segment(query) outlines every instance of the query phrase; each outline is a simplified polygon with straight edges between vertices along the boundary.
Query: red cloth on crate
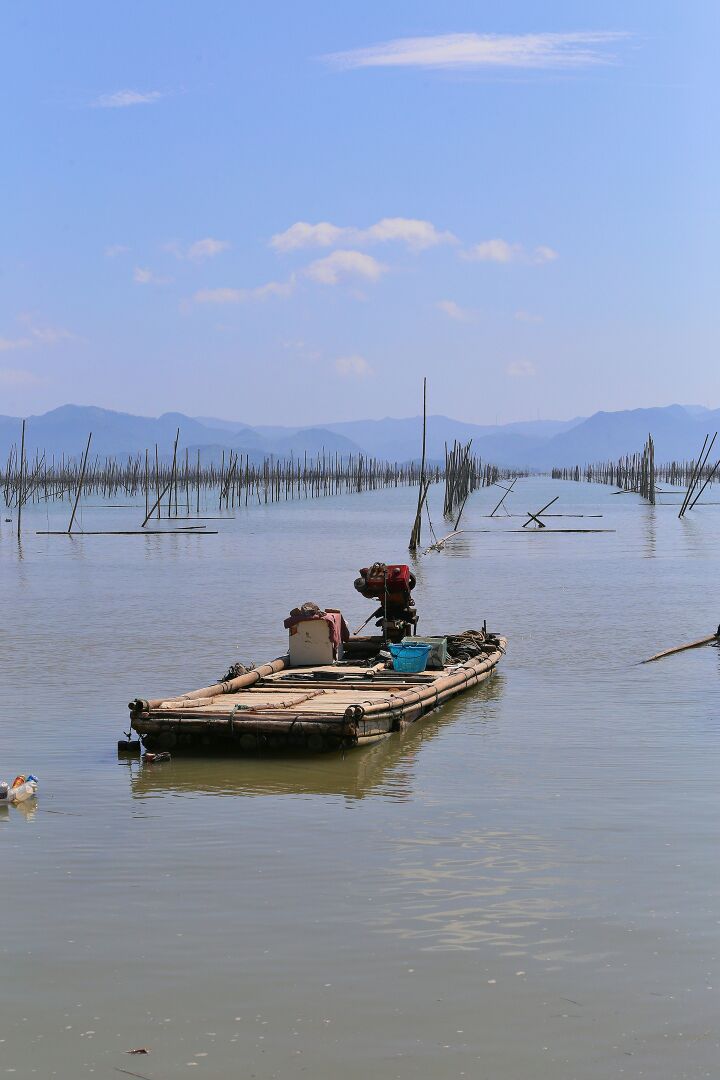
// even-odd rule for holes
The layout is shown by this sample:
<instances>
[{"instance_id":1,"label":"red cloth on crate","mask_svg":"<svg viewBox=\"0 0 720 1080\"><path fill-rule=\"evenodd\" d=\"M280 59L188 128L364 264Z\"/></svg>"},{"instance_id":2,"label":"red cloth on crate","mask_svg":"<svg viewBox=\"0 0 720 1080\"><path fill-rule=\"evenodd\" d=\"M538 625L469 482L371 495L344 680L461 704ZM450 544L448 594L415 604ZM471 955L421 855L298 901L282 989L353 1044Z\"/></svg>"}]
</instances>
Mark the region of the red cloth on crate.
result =
<instances>
[{"instance_id":1,"label":"red cloth on crate","mask_svg":"<svg viewBox=\"0 0 720 1080\"><path fill-rule=\"evenodd\" d=\"M338 609L327 609L325 614L333 619L333 629L331 633L331 637L333 644L338 645L342 642L347 642L350 638L350 632L342 614Z\"/></svg>"}]
</instances>

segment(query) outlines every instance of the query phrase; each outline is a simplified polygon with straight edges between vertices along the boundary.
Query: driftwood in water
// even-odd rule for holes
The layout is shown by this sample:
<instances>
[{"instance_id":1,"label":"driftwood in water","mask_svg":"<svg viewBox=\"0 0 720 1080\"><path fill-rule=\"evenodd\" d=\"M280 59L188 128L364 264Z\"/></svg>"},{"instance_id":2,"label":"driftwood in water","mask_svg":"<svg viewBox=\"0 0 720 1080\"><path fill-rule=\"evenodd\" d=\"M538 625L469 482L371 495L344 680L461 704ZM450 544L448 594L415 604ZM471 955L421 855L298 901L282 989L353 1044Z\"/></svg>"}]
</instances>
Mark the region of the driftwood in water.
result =
<instances>
[{"instance_id":1,"label":"driftwood in water","mask_svg":"<svg viewBox=\"0 0 720 1080\"><path fill-rule=\"evenodd\" d=\"M462 535L463 530L455 530L450 533L438 540L437 540L428 548L426 553L434 551L441 551L449 540L458 535Z\"/></svg>"},{"instance_id":2,"label":"driftwood in water","mask_svg":"<svg viewBox=\"0 0 720 1080\"><path fill-rule=\"evenodd\" d=\"M218 535L218 530L207 530L203 528L189 529L184 527L177 529L170 528L160 529L120 530L95 530L69 533L68 531L38 530L35 535L80 537L91 536L119 536L142 535L188 535L197 536Z\"/></svg>"},{"instance_id":3,"label":"driftwood in water","mask_svg":"<svg viewBox=\"0 0 720 1080\"><path fill-rule=\"evenodd\" d=\"M537 529L525 530L524 526L519 529L480 529L464 530L470 532L487 534L510 533L534 536L552 534L586 534L615 533L616 529L582 528L557 528L545 527L542 529Z\"/></svg>"},{"instance_id":4,"label":"driftwood in water","mask_svg":"<svg viewBox=\"0 0 720 1080\"><path fill-rule=\"evenodd\" d=\"M712 634L693 642L681 645L664 650L640 662L642 664L653 662L671 655L701 647L720 641L720 626L717 631Z\"/></svg>"}]
</instances>

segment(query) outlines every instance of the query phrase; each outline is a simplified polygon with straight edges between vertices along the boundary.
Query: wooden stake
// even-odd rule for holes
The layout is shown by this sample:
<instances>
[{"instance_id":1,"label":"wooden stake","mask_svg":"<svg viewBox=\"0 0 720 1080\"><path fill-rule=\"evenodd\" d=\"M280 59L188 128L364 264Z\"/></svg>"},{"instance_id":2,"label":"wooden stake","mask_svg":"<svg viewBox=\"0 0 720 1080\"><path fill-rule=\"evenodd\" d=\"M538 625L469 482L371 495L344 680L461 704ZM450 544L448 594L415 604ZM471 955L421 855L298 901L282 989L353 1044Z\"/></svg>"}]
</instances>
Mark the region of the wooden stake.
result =
<instances>
[{"instance_id":1,"label":"wooden stake","mask_svg":"<svg viewBox=\"0 0 720 1080\"><path fill-rule=\"evenodd\" d=\"M426 434L426 421L427 379L423 378L423 420L421 470L420 475L418 501L415 520L411 534L409 548L411 552L416 552L420 542L422 513L423 504L427 493L425 489Z\"/></svg>"},{"instance_id":2,"label":"wooden stake","mask_svg":"<svg viewBox=\"0 0 720 1080\"><path fill-rule=\"evenodd\" d=\"M20 540L22 506L24 500L23 481L25 454L25 432L26 420L23 418L22 425L21 447L20 458L20 469L19 480L18 503L17 536Z\"/></svg>"},{"instance_id":3,"label":"wooden stake","mask_svg":"<svg viewBox=\"0 0 720 1080\"><path fill-rule=\"evenodd\" d=\"M160 504L161 500L160 491L160 478L159 467L158 446L156 442L155 447L155 476L157 500L156 507L157 505L157 517L160 521L161 513Z\"/></svg>"},{"instance_id":4,"label":"wooden stake","mask_svg":"<svg viewBox=\"0 0 720 1080\"><path fill-rule=\"evenodd\" d=\"M90 432L82 462L79 482L75 500L67 532L71 533L78 505L82 490L88 454L92 436L92 432Z\"/></svg>"},{"instance_id":5,"label":"wooden stake","mask_svg":"<svg viewBox=\"0 0 720 1080\"><path fill-rule=\"evenodd\" d=\"M503 489L505 493L501 499L497 504L489 516L493 517L497 511L502 505L507 496L512 490L517 478L513 478L509 488ZM500 486L502 489L502 485L497 485Z\"/></svg>"},{"instance_id":6,"label":"wooden stake","mask_svg":"<svg viewBox=\"0 0 720 1080\"><path fill-rule=\"evenodd\" d=\"M158 496L156 501L147 514L140 528L145 528L146 525L149 518L160 504L164 496L171 486L172 482L172 478L171 478Z\"/></svg>"}]
</instances>

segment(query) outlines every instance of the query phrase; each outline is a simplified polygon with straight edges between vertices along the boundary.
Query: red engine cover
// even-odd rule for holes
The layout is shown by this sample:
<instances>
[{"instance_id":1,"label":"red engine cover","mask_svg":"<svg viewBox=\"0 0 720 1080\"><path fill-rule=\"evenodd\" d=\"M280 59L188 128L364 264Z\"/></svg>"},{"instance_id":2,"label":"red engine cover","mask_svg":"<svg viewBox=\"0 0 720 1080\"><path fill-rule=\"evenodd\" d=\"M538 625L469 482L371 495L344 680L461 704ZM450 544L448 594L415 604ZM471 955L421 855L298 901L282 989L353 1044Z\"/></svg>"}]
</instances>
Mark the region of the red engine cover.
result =
<instances>
[{"instance_id":1,"label":"red engine cover","mask_svg":"<svg viewBox=\"0 0 720 1080\"><path fill-rule=\"evenodd\" d=\"M366 581L366 593L382 598L386 590L390 593L409 593L411 588L410 581L410 569L408 565L402 564L392 564L386 566L386 577L382 573L372 576L368 576L370 568L363 568L360 572Z\"/></svg>"}]
</instances>

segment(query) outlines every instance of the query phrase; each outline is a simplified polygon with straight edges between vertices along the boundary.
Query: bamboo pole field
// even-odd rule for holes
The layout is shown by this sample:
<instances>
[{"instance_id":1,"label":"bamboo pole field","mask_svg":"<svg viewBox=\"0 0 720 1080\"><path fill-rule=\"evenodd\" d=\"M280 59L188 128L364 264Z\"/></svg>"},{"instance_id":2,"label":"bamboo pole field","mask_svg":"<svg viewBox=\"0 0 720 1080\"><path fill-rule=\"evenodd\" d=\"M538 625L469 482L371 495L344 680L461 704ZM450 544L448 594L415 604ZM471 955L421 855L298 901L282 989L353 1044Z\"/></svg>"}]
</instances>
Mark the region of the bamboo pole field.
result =
<instances>
[{"instance_id":1,"label":"bamboo pole field","mask_svg":"<svg viewBox=\"0 0 720 1080\"><path fill-rule=\"evenodd\" d=\"M135 500L144 517L141 528L146 529L151 516L177 521L195 519L216 511L226 515L238 508L388 488L415 487L419 492L409 547L416 552L420 545L420 524L431 487L443 483L443 514L456 532L470 493L506 480L509 486L490 516L494 516L518 477L527 472L500 468L472 453L472 441L445 446L444 462L428 460L424 421L421 459L395 463L361 453L345 455L327 452L250 460L250 454L228 448L204 463L199 449L180 448L180 430L176 432L172 447L163 455L157 445L126 457L90 455L92 435L78 456L56 455L28 447L28 430L24 420L4 465L0 467L0 488L7 510L15 512L15 526L20 536L24 507L67 502L72 511L66 532L71 533L84 497L95 496L104 506L126 506ZM710 457L718 434L707 436L697 459L656 464L654 440L650 434L642 451L611 461L553 468L551 478L613 485L618 493L635 492L652 505L663 491L658 484L669 484L678 495L685 488L679 516L692 509L706 490L720 475L720 462ZM426 390L424 386L423 414L426 418Z\"/></svg>"},{"instance_id":2,"label":"bamboo pole field","mask_svg":"<svg viewBox=\"0 0 720 1080\"><path fill-rule=\"evenodd\" d=\"M565 467L552 469L551 473L552 479L557 479L598 483L617 487L619 491L637 493L653 505L656 501L658 472L661 479L665 479L664 472L668 467L656 468L653 436L648 435L647 441L641 452L625 456L615 461Z\"/></svg>"},{"instance_id":3,"label":"bamboo pole field","mask_svg":"<svg viewBox=\"0 0 720 1080\"><path fill-rule=\"evenodd\" d=\"M679 516L695 505L708 486L720 476L720 461L714 461L710 455L718 433L711 438L707 435L698 459L674 460L660 464L655 463L653 446L651 455L646 454L647 444L643 454L632 455L613 461L552 468L551 475L553 479L590 482L614 486L620 491L637 492L652 502L651 493L654 486L655 496L669 493L658 488L657 484L665 484L674 489L685 488Z\"/></svg>"},{"instance_id":4,"label":"bamboo pole field","mask_svg":"<svg viewBox=\"0 0 720 1080\"><path fill-rule=\"evenodd\" d=\"M483 463L480 458L471 454L472 440L465 444L455 441L451 450L445 445L445 460L444 479L445 483L443 515L448 518L460 517L464 505L469 495L475 490L495 484L501 475L497 466Z\"/></svg>"},{"instance_id":5,"label":"bamboo pole field","mask_svg":"<svg viewBox=\"0 0 720 1080\"><path fill-rule=\"evenodd\" d=\"M501 474L499 469L465 453L462 459L451 457L444 467L438 462L390 462L362 454L341 455L325 452L281 459L269 457L260 462L251 461L248 454L230 449L223 452L221 461L213 460L203 463L199 449L192 457L187 449L180 451L178 431L170 455L162 458L157 447L122 458L90 454L90 438L79 457L55 456L36 449L29 458L26 449L27 438L23 424L19 445L12 446L4 467L0 468L0 487L7 510L14 510L19 530L24 506L67 502L71 509L70 532L83 497L94 497L107 506L119 499L122 506L136 499L146 526L152 515L172 519L199 516L201 507L214 506L220 512L230 512L236 508L389 488L418 487L421 509L431 486L445 482L456 495L493 483Z\"/></svg>"}]
</instances>

